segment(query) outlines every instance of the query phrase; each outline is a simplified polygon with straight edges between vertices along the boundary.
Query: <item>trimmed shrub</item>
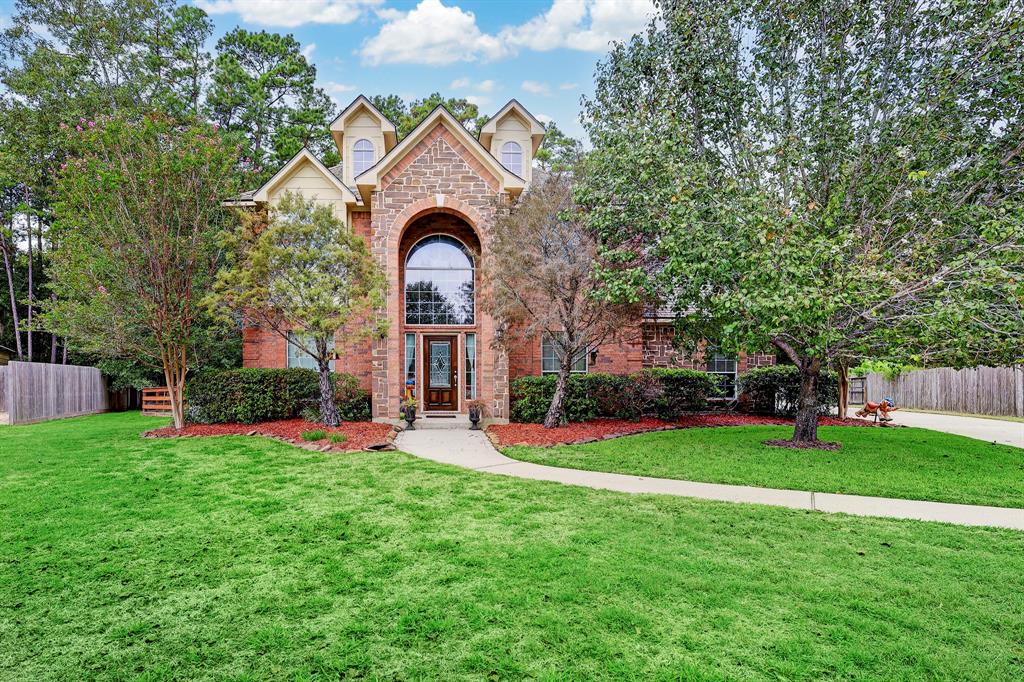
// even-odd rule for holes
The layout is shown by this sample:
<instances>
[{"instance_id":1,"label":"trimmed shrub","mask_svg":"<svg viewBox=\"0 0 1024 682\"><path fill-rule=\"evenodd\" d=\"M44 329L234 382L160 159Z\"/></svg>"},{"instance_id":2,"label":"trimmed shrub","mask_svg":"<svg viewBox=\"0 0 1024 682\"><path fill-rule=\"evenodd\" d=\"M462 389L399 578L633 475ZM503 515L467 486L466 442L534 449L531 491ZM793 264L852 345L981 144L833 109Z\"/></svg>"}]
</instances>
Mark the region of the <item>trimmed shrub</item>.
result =
<instances>
[{"instance_id":1,"label":"trimmed shrub","mask_svg":"<svg viewBox=\"0 0 1024 682\"><path fill-rule=\"evenodd\" d=\"M739 376L739 390L750 399L750 409L756 413L790 417L796 415L800 389L800 377L798 368L792 365L778 365L753 369ZM838 405L839 389L836 372L822 371L819 380L817 393L819 414L827 414Z\"/></svg>"},{"instance_id":2,"label":"trimmed shrub","mask_svg":"<svg viewBox=\"0 0 1024 682\"><path fill-rule=\"evenodd\" d=\"M648 402L645 412L652 413L664 420L676 420L687 412L697 411L706 407L708 397L717 395L717 384L715 376L705 372L690 369L676 368L651 368L638 373L650 377L660 389Z\"/></svg>"},{"instance_id":3,"label":"trimmed shrub","mask_svg":"<svg viewBox=\"0 0 1024 682\"><path fill-rule=\"evenodd\" d=\"M511 404L510 411L511 420L515 422L532 423L543 423L553 397L557 379L554 375L520 377L512 382L510 400ZM599 416L597 400L586 393L587 383L582 377L595 375L573 375L569 379L565 404L566 419L571 422L588 421Z\"/></svg>"},{"instance_id":4,"label":"trimmed shrub","mask_svg":"<svg viewBox=\"0 0 1024 682\"><path fill-rule=\"evenodd\" d=\"M628 375L617 375L601 373L571 375L568 383L565 410L567 422L578 422L603 417L635 420L646 414L654 414L667 419L675 419L688 410L696 410L705 406L707 397L714 392L714 377L703 372L683 369L651 369ZM522 377L512 381L510 417L513 422L542 423L553 398L557 377L547 375Z\"/></svg>"},{"instance_id":5,"label":"trimmed shrub","mask_svg":"<svg viewBox=\"0 0 1024 682\"><path fill-rule=\"evenodd\" d=\"M285 369L246 368L203 372L189 379L186 386L187 418L190 423L225 423L230 422L251 423L299 417L312 421L319 421L319 380L316 370L295 368ZM342 420L360 421L370 419L370 398L368 392L358 387L358 379L348 374L332 374L336 388L335 395Z\"/></svg>"}]
</instances>

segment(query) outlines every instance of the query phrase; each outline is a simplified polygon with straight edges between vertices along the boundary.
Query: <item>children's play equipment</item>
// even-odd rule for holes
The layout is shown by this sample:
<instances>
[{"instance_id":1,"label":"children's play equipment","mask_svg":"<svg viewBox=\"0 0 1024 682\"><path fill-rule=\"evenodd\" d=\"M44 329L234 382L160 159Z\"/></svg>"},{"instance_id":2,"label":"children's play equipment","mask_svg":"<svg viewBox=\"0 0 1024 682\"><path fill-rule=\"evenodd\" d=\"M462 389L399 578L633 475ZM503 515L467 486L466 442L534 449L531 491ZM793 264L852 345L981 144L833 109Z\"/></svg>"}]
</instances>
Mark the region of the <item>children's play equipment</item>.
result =
<instances>
[{"instance_id":1,"label":"children's play equipment","mask_svg":"<svg viewBox=\"0 0 1024 682\"><path fill-rule=\"evenodd\" d=\"M870 402L866 402L864 406L856 412L856 416L864 418L873 416L876 422L889 422L894 419L889 414L898 409L893 398L889 397L885 397L880 403Z\"/></svg>"}]
</instances>

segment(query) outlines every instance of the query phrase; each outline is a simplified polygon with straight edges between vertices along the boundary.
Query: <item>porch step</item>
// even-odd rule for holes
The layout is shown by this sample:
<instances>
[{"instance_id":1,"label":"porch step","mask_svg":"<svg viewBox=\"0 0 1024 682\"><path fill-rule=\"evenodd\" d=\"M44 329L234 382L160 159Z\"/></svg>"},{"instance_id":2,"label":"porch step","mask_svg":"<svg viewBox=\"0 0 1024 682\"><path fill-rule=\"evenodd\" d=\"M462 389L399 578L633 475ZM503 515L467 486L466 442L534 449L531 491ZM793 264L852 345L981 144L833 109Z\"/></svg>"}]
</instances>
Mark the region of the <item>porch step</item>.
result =
<instances>
[{"instance_id":1,"label":"porch step","mask_svg":"<svg viewBox=\"0 0 1024 682\"><path fill-rule=\"evenodd\" d=\"M435 416L425 417L418 414L415 423L415 430L439 429L458 430L467 430L471 426L467 415L460 414L458 415ZM405 425L404 420L400 422L401 427Z\"/></svg>"}]
</instances>

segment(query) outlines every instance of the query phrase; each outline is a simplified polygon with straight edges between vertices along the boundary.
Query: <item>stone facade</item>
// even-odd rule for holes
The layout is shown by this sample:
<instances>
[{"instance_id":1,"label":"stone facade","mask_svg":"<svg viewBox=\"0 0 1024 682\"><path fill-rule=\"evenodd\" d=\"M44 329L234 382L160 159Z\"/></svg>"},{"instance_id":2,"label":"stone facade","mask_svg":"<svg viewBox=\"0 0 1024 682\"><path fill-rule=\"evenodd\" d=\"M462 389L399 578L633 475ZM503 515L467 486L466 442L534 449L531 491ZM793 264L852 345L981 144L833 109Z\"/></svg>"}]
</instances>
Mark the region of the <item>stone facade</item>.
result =
<instances>
[{"instance_id":1,"label":"stone facade","mask_svg":"<svg viewBox=\"0 0 1024 682\"><path fill-rule=\"evenodd\" d=\"M541 374L541 340L520 343L506 352L497 345L498 324L479 308L480 295L486 288L479 265L487 253L496 219L510 209L526 181L496 163L497 146L517 134L524 149L524 164L531 161L529 141L538 145L544 130L514 100L485 126L479 140L470 136L446 111L436 110L400 143L394 135L394 127L361 96L331 125L339 150L351 144L343 136L365 128L367 116L381 120L382 133L375 143L386 145L375 167L349 179L355 186L342 184L339 166L328 170L303 151L278 173L281 183L324 202L316 187L330 187L337 214L345 216L355 233L364 237L387 276L388 296L385 309L375 312L387 321L387 333L382 339L355 338L339 330L336 369L355 375L372 396L373 416L382 419L397 419L401 400L406 396L406 335L413 335L415 353L420 353L427 336L442 336L451 340L457 376L455 412L464 412L472 390L465 382L467 338L472 334L476 347L476 396L484 401L489 416L500 421L508 416L509 382L520 376ZM406 325L404 264L411 248L422 237L444 234L460 242L473 259L477 305L471 325ZM646 367L690 367L704 370L702 354L683 356L675 348L670 325L641 322L619 342L603 344L588 356L588 372L632 373ZM269 330L255 328L243 330L243 360L246 367L286 367L287 342ZM740 371L774 362L771 355L753 354L740 356ZM424 358L417 354L414 382L421 409ZM253 194L257 206L261 195L272 198L278 190L273 180ZM518 123L502 128L507 117L514 117Z\"/></svg>"}]
</instances>

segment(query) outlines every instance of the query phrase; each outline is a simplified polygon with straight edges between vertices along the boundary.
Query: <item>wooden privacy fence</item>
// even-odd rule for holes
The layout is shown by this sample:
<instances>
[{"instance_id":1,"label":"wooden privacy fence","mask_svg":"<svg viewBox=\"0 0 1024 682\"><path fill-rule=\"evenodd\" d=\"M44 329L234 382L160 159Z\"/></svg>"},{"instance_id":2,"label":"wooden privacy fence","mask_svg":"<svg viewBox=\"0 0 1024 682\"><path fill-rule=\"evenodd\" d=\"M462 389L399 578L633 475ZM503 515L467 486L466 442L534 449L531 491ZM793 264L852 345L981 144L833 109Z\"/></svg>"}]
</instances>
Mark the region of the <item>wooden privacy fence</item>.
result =
<instances>
[{"instance_id":1,"label":"wooden privacy fence","mask_svg":"<svg viewBox=\"0 0 1024 682\"><path fill-rule=\"evenodd\" d=\"M891 382L878 373L869 373L866 378L866 400L876 402L887 396L893 397L898 406L915 409L944 411L999 416L1024 416L1024 368L1018 367L983 367L959 370L943 368L910 371L899 376Z\"/></svg>"},{"instance_id":2,"label":"wooden privacy fence","mask_svg":"<svg viewBox=\"0 0 1024 682\"><path fill-rule=\"evenodd\" d=\"M167 387L142 388L142 413L146 415L159 416L168 416L172 415L169 391Z\"/></svg>"},{"instance_id":3,"label":"wooden privacy fence","mask_svg":"<svg viewBox=\"0 0 1024 682\"><path fill-rule=\"evenodd\" d=\"M0 401L10 424L27 423L57 418L101 412L108 410L108 396L105 382L99 370L93 367L12 361L0 373L0 386L2 390Z\"/></svg>"}]
</instances>

